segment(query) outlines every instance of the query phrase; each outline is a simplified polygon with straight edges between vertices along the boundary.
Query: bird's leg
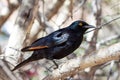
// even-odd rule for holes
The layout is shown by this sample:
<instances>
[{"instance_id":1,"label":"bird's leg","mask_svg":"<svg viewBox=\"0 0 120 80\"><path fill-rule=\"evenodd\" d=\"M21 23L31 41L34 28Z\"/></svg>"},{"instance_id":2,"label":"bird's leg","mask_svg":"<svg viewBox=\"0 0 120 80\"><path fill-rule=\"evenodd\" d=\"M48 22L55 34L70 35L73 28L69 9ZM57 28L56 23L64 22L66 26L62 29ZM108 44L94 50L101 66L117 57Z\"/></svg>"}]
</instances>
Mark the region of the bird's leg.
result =
<instances>
[{"instance_id":1,"label":"bird's leg","mask_svg":"<svg viewBox=\"0 0 120 80\"><path fill-rule=\"evenodd\" d=\"M53 69L57 69L58 68L58 64L56 63L54 59L51 61L54 63L56 67Z\"/></svg>"}]
</instances>

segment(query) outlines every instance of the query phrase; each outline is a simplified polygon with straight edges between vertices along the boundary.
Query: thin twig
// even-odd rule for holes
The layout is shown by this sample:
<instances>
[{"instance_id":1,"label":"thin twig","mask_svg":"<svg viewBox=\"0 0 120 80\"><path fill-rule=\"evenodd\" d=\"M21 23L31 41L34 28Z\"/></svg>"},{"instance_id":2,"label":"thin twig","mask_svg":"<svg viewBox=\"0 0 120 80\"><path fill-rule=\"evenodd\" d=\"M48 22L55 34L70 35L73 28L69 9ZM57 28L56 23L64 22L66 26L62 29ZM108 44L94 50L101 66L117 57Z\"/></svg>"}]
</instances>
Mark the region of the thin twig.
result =
<instances>
[{"instance_id":1,"label":"thin twig","mask_svg":"<svg viewBox=\"0 0 120 80\"><path fill-rule=\"evenodd\" d=\"M115 64L115 61L113 59L110 64L110 68L109 73L107 77L107 80L110 80L110 76L112 75L112 69Z\"/></svg>"},{"instance_id":2,"label":"thin twig","mask_svg":"<svg viewBox=\"0 0 120 80\"><path fill-rule=\"evenodd\" d=\"M70 16L72 20L73 18L73 0L70 0Z\"/></svg>"},{"instance_id":3,"label":"thin twig","mask_svg":"<svg viewBox=\"0 0 120 80\"><path fill-rule=\"evenodd\" d=\"M85 34L95 30L100 29L104 26L116 20L120 19L120 15L119 17L113 19L99 26L97 27L99 28L95 28L91 30L86 32Z\"/></svg>"}]
</instances>

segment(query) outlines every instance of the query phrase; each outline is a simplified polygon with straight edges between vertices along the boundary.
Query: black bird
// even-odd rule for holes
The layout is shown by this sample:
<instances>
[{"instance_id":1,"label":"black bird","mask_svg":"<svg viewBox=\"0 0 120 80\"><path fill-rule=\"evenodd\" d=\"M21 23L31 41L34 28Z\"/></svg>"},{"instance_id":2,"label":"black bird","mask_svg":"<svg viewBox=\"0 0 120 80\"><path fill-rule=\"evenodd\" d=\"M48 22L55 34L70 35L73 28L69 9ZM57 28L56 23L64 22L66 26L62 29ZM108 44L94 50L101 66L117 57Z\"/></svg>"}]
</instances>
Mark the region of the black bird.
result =
<instances>
[{"instance_id":1,"label":"black bird","mask_svg":"<svg viewBox=\"0 0 120 80\"><path fill-rule=\"evenodd\" d=\"M53 60L53 61L55 64L54 59L60 59L65 57L70 54L79 47L83 39L83 36L86 30L90 28L95 28L94 26L90 25L87 23L83 21L79 20L78 20L74 22L69 26L65 28L61 29L60 29L52 33L45 37L43 37L39 39L34 42L29 46L26 47L20 50L23 52L30 51L34 51L32 55L30 57L19 64L11 71L13 71L21 67L27 63L41 59L45 58L49 60Z\"/></svg>"}]
</instances>

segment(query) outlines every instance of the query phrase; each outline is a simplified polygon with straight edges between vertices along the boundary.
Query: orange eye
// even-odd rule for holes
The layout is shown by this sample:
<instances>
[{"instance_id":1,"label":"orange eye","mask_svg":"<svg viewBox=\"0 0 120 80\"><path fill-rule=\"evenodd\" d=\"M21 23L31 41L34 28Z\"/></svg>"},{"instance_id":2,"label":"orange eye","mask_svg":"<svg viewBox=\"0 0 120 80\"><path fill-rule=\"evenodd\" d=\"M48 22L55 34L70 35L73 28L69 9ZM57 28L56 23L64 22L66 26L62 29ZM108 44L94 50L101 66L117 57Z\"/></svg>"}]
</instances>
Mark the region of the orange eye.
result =
<instances>
[{"instance_id":1,"label":"orange eye","mask_svg":"<svg viewBox=\"0 0 120 80\"><path fill-rule=\"evenodd\" d=\"M79 26L82 26L84 24L80 23L79 22Z\"/></svg>"}]
</instances>

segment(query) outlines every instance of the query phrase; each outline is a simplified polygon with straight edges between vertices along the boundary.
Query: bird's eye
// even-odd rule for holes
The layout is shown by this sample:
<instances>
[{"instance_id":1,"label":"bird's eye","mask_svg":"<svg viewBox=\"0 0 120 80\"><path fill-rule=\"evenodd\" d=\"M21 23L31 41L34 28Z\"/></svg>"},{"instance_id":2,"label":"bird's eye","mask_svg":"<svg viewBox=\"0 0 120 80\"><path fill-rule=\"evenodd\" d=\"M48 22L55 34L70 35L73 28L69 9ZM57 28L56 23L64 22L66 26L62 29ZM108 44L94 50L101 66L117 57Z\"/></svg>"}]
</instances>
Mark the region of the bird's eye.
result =
<instances>
[{"instance_id":1,"label":"bird's eye","mask_svg":"<svg viewBox=\"0 0 120 80\"><path fill-rule=\"evenodd\" d=\"M79 22L79 26L82 26L84 24L80 23Z\"/></svg>"}]
</instances>

